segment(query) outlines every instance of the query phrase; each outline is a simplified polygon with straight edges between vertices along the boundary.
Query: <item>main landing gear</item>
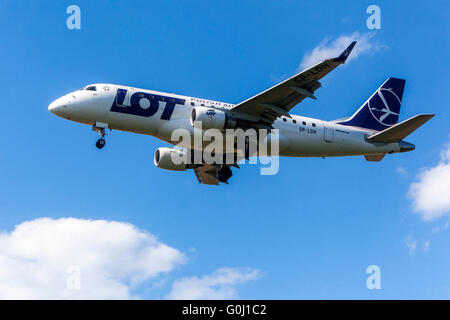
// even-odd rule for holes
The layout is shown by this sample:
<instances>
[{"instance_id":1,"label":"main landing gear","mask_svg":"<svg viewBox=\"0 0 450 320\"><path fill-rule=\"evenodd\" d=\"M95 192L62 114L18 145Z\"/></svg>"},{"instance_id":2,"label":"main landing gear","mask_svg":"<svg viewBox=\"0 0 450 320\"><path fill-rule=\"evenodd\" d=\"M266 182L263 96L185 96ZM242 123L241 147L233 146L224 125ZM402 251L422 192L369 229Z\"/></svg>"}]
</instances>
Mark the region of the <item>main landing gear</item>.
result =
<instances>
[{"instance_id":1,"label":"main landing gear","mask_svg":"<svg viewBox=\"0 0 450 320\"><path fill-rule=\"evenodd\" d=\"M230 168L226 165L223 165L221 169L217 171L217 179L221 182L228 184L227 180L232 176L232 172Z\"/></svg>"},{"instance_id":2,"label":"main landing gear","mask_svg":"<svg viewBox=\"0 0 450 320\"><path fill-rule=\"evenodd\" d=\"M97 122L93 125L92 130L97 132L100 136L96 143L96 147L99 149L101 149L105 146L106 142L105 138L104 137L106 136L105 129L109 128L108 127L108 125L103 123L99 123Z\"/></svg>"}]
</instances>

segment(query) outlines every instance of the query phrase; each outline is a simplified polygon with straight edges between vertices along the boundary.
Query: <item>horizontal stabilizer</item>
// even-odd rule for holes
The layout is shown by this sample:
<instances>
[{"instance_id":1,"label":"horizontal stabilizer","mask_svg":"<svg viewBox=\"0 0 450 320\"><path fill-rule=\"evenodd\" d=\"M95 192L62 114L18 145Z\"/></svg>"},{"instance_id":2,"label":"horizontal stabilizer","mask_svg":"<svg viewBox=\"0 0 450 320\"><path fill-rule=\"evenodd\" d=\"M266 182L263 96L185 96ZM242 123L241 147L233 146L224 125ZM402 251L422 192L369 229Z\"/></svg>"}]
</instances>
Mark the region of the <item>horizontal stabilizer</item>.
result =
<instances>
[{"instance_id":1,"label":"horizontal stabilizer","mask_svg":"<svg viewBox=\"0 0 450 320\"><path fill-rule=\"evenodd\" d=\"M372 135L367 138L367 141L372 142L379 142L386 143L397 142L402 140L417 129L434 116L434 114L421 114L413 117L390 127L384 130Z\"/></svg>"}]
</instances>

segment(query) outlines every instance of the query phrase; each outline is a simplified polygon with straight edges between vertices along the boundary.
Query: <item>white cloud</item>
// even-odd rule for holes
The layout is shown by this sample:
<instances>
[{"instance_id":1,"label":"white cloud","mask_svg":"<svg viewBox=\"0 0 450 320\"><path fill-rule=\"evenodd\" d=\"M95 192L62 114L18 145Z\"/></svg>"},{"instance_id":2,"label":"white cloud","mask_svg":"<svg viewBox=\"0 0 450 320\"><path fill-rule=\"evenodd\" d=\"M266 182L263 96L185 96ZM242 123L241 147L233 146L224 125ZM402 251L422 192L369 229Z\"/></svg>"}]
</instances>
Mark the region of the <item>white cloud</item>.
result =
<instances>
[{"instance_id":1,"label":"white cloud","mask_svg":"<svg viewBox=\"0 0 450 320\"><path fill-rule=\"evenodd\" d=\"M426 240L428 241L424 241L423 245L423 249L425 252L428 251L428 250L430 246L430 240Z\"/></svg>"},{"instance_id":2,"label":"white cloud","mask_svg":"<svg viewBox=\"0 0 450 320\"><path fill-rule=\"evenodd\" d=\"M410 186L408 195L412 199L414 211L421 215L424 220L431 220L442 216L450 212L450 144L441 153L441 158L438 164L434 167L423 169L419 175L417 181L412 183Z\"/></svg>"},{"instance_id":3,"label":"white cloud","mask_svg":"<svg viewBox=\"0 0 450 320\"><path fill-rule=\"evenodd\" d=\"M442 226L437 226L433 227L432 232L433 234L438 233L442 231L444 231L448 229L450 225L450 221L445 222Z\"/></svg>"},{"instance_id":4,"label":"white cloud","mask_svg":"<svg viewBox=\"0 0 450 320\"><path fill-rule=\"evenodd\" d=\"M409 253L411 256L415 254L418 248L422 247L423 252L427 252L429 250L430 246L430 240L418 240L414 239L412 235L410 233L406 239L405 244L408 249Z\"/></svg>"},{"instance_id":5,"label":"white cloud","mask_svg":"<svg viewBox=\"0 0 450 320\"><path fill-rule=\"evenodd\" d=\"M375 36L374 32L359 34L359 32L354 32L349 35L342 35L334 40L327 38L322 41L319 45L305 54L298 68L302 70L322 61L322 60L339 56L349 45L353 41L357 41L357 43L349 57L347 63L352 60L363 54L375 52L385 46L371 39Z\"/></svg>"},{"instance_id":6,"label":"white cloud","mask_svg":"<svg viewBox=\"0 0 450 320\"><path fill-rule=\"evenodd\" d=\"M396 169L396 172L401 175L406 176L408 176L408 172L404 167L400 166L399 165Z\"/></svg>"},{"instance_id":7,"label":"white cloud","mask_svg":"<svg viewBox=\"0 0 450 320\"><path fill-rule=\"evenodd\" d=\"M260 278L260 271L252 269L222 268L217 270L213 274L200 277L188 277L177 280L174 283L171 291L167 297L169 299L179 299L183 300L196 299L237 299L236 285L242 283Z\"/></svg>"},{"instance_id":8,"label":"white cloud","mask_svg":"<svg viewBox=\"0 0 450 320\"><path fill-rule=\"evenodd\" d=\"M409 251L410 256L411 255L414 255L415 252L417 247L417 241L412 239L412 237L413 236L409 235L405 243Z\"/></svg>"},{"instance_id":9,"label":"white cloud","mask_svg":"<svg viewBox=\"0 0 450 320\"><path fill-rule=\"evenodd\" d=\"M68 298L101 299L116 299L137 298L133 293L133 288L147 280L155 278L174 269L178 265L186 262L185 254L159 241L152 234L140 230L128 223L101 220L87 220L71 218L52 219L41 218L17 225L13 231L0 233L0 299L64 299ZM81 271L79 290L70 290L66 283L71 277L67 270L73 265Z\"/></svg>"}]
</instances>

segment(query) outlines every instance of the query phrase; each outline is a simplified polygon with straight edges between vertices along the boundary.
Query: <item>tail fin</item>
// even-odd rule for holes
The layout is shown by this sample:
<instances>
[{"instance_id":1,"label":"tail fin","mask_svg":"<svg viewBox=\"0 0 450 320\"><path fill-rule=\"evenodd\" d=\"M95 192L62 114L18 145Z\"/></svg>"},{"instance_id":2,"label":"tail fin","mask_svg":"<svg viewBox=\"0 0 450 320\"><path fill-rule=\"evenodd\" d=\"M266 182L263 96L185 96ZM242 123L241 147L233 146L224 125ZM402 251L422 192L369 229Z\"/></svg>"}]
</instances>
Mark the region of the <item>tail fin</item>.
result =
<instances>
[{"instance_id":1,"label":"tail fin","mask_svg":"<svg viewBox=\"0 0 450 320\"><path fill-rule=\"evenodd\" d=\"M339 123L340 124L364 128L379 131L386 129L397 123L399 116L400 108L405 84L405 80L394 78L388 78L366 102L350 117Z\"/></svg>"}]
</instances>

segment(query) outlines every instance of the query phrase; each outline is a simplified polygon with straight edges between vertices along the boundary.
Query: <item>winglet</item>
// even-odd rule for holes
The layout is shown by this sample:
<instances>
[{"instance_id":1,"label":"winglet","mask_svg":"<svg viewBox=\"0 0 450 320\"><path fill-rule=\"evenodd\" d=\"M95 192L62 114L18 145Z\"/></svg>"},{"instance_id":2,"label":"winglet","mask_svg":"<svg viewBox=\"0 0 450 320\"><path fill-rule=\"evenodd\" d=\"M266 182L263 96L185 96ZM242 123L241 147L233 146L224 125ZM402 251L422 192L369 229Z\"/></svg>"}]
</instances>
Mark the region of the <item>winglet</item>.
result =
<instances>
[{"instance_id":1,"label":"winglet","mask_svg":"<svg viewBox=\"0 0 450 320\"><path fill-rule=\"evenodd\" d=\"M356 41L353 41L341 54L341 55L333 59L334 61L344 63L347 59L356 43Z\"/></svg>"}]
</instances>

